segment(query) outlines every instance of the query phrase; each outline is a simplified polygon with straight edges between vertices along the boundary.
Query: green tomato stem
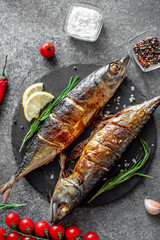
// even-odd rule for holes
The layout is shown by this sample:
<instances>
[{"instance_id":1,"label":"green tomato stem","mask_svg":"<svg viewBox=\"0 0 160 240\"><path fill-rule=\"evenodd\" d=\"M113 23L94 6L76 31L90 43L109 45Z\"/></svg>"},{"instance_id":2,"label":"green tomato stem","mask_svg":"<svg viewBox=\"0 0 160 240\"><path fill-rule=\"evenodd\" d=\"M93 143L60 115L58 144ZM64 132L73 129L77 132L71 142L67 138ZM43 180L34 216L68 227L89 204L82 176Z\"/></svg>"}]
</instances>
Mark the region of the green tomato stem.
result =
<instances>
[{"instance_id":1,"label":"green tomato stem","mask_svg":"<svg viewBox=\"0 0 160 240\"><path fill-rule=\"evenodd\" d=\"M12 232L18 233L22 236L19 240L23 237L28 237L33 238L39 240L48 240L45 238L41 238L30 235L32 234L28 235L23 233L16 230L12 230L12 231L6 234L4 234L6 238L8 234Z\"/></svg>"}]
</instances>

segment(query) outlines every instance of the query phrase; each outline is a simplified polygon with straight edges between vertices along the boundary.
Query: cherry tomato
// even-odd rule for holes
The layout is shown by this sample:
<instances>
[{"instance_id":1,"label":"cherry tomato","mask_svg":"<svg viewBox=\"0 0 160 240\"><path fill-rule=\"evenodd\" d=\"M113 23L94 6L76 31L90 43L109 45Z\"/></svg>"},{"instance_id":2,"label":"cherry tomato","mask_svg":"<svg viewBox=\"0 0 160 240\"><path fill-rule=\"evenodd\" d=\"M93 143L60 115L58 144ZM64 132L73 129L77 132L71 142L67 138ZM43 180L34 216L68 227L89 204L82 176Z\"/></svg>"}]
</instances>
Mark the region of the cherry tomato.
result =
<instances>
[{"instance_id":1,"label":"cherry tomato","mask_svg":"<svg viewBox=\"0 0 160 240\"><path fill-rule=\"evenodd\" d=\"M53 56L55 52L55 48L53 44L49 42L46 42L41 46L40 51L41 55L46 58L49 58Z\"/></svg>"},{"instance_id":2,"label":"cherry tomato","mask_svg":"<svg viewBox=\"0 0 160 240\"><path fill-rule=\"evenodd\" d=\"M35 238L25 236L20 239L22 240L35 240Z\"/></svg>"},{"instance_id":3,"label":"cherry tomato","mask_svg":"<svg viewBox=\"0 0 160 240\"><path fill-rule=\"evenodd\" d=\"M65 232L65 227L64 229L63 225L59 224L55 225L53 225L51 226L49 231L50 235L53 239L58 240L63 239Z\"/></svg>"},{"instance_id":4,"label":"cherry tomato","mask_svg":"<svg viewBox=\"0 0 160 240\"><path fill-rule=\"evenodd\" d=\"M81 236L81 232L79 228L75 226L73 226L69 227L66 231L66 236L67 240L77 240L82 239Z\"/></svg>"},{"instance_id":5,"label":"cherry tomato","mask_svg":"<svg viewBox=\"0 0 160 240\"><path fill-rule=\"evenodd\" d=\"M49 232L49 228L50 228L48 223L45 221L39 221L35 224L35 228L34 229L36 234L40 236L41 237L45 237Z\"/></svg>"},{"instance_id":6,"label":"cherry tomato","mask_svg":"<svg viewBox=\"0 0 160 240\"><path fill-rule=\"evenodd\" d=\"M7 214L5 220L6 223L9 227L14 228L12 227L17 227L20 221L20 220L19 216L15 213L11 212L12 213Z\"/></svg>"},{"instance_id":7,"label":"cherry tomato","mask_svg":"<svg viewBox=\"0 0 160 240\"><path fill-rule=\"evenodd\" d=\"M21 235L20 234L15 232L12 232L8 234L6 238L6 240L17 240L21 238Z\"/></svg>"},{"instance_id":8,"label":"cherry tomato","mask_svg":"<svg viewBox=\"0 0 160 240\"><path fill-rule=\"evenodd\" d=\"M1 240L5 240L7 238L3 235L7 233L5 229L0 228L0 238Z\"/></svg>"},{"instance_id":9,"label":"cherry tomato","mask_svg":"<svg viewBox=\"0 0 160 240\"><path fill-rule=\"evenodd\" d=\"M99 235L98 237L97 233L93 232L89 232L85 234L87 235L84 236L84 240L98 240L99 239Z\"/></svg>"},{"instance_id":10,"label":"cherry tomato","mask_svg":"<svg viewBox=\"0 0 160 240\"><path fill-rule=\"evenodd\" d=\"M34 228L34 221L33 223L32 219L28 218L24 218L20 221L19 226L20 231L27 234L32 232Z\"/></svg>"}]
</instances>

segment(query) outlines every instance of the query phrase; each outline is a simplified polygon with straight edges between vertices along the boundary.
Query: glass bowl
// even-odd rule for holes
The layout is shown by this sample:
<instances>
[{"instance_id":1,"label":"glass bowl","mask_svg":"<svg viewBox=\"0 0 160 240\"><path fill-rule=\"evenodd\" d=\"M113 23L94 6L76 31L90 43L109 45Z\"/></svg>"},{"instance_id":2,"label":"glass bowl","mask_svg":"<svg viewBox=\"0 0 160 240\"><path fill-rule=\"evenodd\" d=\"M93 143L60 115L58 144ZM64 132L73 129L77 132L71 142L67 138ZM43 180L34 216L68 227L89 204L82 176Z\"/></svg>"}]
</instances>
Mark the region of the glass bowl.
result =
<instances>
[{"instance_id":1,"label":"glass bowl","mask_svg":"<svg viewBox=\"0 0 160 240\"><path fill-rule=\"evenodd\" d=\"M153 28L142 32L131 39L129 41L130 46L130 50L134 59L143 72L147 72L151 71L160 67L160 63L158 63L153 66L147 67L149 68L144 68L141 64L137 58L137 56L135 54L133 46L143 40L148 38L149 37L157 37L160 42L160 30L159 32L157 28Z\"/></svg>"},{"instance_id":2,"label":"glass bowl","mask_svg":"<svg viewBox=\"0 0 160 240\"><path fill-rule=\"evenodd\" d=\"M63 29L69 36L77 39L86 41L93 42L97 40L101 31L103 23L103 13L101 9L91 4L89 4L80 2L78 3L72 3L69 8L65 19Z\"/></svg>"}]
</instances>

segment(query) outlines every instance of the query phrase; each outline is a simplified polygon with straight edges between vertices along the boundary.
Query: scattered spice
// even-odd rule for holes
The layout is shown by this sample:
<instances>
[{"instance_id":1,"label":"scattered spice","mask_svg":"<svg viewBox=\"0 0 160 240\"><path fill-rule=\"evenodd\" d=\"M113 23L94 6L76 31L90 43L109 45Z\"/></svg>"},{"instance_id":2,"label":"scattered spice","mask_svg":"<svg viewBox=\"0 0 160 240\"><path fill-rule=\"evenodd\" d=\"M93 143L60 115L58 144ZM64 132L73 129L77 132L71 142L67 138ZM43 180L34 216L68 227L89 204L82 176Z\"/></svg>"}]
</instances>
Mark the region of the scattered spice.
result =
<instances>
[{"instance_id":1,"label":"scattered spice","mask_svg":"<svg viewBox=\"0 0 160 240\"><path fill-rule=\"evenodd\" d=\"M77 68L78 67L74 66L74 70L77 70Z\"/></svg>"},{"instance_id":2,"label":"scattered spice","mask_svg":"<svg viewBox=\"0 0 160 240\"><path fill-rule=\"evenodd\" d=\"M157 64L160 62L160 41L156 38L158 37L148 37L147 39L143 40L133 46L134 50L136 56L140 63L144 68L148 68Z\"/></svg>"},{"instance_id":3,"label":"scattered spice","mask_svg":"<svg viewBox=\"0 0 160 240\"><path fill-rule=\"evenodd\" d=\"M24 127L25 126L21 125L21 129L24 129Z\"/></svg>"},{"instance_id":4,"label":"scattered spice","mask_svg":"<svg viewBox=\"0 0 160 240\"><path fill-rule=\"evenodd\" d=\"M16 126L17 122L16 119L15 121L14 119L13 122Z\"/></svg>"}]
</instances>

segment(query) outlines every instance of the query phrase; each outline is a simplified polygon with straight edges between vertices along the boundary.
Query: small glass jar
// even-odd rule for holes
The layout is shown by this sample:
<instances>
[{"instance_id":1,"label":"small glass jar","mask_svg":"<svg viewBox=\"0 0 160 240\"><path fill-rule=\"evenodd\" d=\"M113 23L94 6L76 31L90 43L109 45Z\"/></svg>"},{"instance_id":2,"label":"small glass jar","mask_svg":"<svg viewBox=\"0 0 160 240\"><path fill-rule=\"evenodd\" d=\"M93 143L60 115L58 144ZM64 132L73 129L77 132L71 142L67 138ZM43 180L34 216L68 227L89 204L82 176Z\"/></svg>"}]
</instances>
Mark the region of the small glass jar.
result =
<instances>
[{"instance_id":1,"label":"small glass jar","mask_svg":"<svg viewBox=\"0 0 160 240\"><path fill-rule=\"evenodd\" d=\"M70 5L70 6L65 19L63 30L70 36L77 39L87 41L93 42L97 40L101 31L103 23L103 17L102 10L95 6L90 4L84 3L74 3Z\"/></svg>"},{"instance_id":2,"label":"small glass jar","mask_svg":"<svg viewBox=\"0 0 160 240\"><path fill-rule=\"evenodd\" d=\"M134 59L143 72L147 72L151 71L160 67L160 63L156 63L155 65L145 68L142 65L138 59L136 55L134 50L134 46L144 40L145 40L150 37L157 37L160 42L160 31L156 28L151 28L153 29L149 29L143 32L142 32L131 39L129 41L130 46L130 50Z\"/></svg>"}]
</instances>

